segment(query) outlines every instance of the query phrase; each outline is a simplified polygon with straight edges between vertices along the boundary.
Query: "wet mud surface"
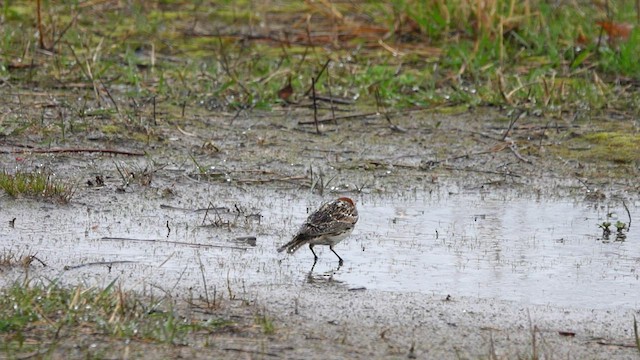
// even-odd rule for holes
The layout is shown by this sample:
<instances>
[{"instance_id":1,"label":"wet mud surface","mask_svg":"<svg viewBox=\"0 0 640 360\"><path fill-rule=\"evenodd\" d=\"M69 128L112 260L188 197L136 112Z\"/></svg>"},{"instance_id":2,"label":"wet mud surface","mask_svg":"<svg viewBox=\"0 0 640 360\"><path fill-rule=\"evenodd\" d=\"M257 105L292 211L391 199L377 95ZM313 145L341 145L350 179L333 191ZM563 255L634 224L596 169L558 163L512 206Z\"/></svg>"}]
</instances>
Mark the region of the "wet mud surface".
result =
<instances>
[{"instance_id":1,"label":"wet mud surface","mask_svg":"<svg viewBox=\"0 0 640 360\"><path fill-rule=\"evenodd\" d=\"M322 136L298 125L295 112L276 116L258 116L235 119L197 118L180 127L164 126L155 145L142 145L117 136L97 141L79 138L75 145L147 151L146 158L91 153L3 154L2 165L5 169L42 167L51 170L56 177L77 184L73 200L66 205L2 196L0 211L0 246L20 254L35 254L45 265L32 265L27 276L89 286L106 286L116 279L121 286L150 296L166 294L180 298L218 297L227 301L245 300L276 318L278 331L267 339L228 339L229 344L257 356L344 358L388 357L459 358L519 357L537 351L547 358L634 358L632 323L640 307L640 237L634 229L640 223L637 179L633 173L626 177L608 177L613 165L585 164L542 152L535 142L520 140L514 151L500 139L500 122L490 121L497 114L464 114L454 117L421 113L410 114L391 128L384 119L374 117L324 127ZM346 262L341 268L329 248L317 247L320 258L312 270L313 256L306 247L291 256L275 252L277 247L290 239L309 212L324 202L346 193L356 201L361 217L352 235L334 248ZM623 237L605 236L599 225L605 222L632 224ZM3 284L25 277L24 269L3 270ZM4 142L4 151L16 150L15 143ZM234 352L217 349L219 355L232 356ZM485 120L473 123L469 117Z\"/></svg>"}]
</instances>

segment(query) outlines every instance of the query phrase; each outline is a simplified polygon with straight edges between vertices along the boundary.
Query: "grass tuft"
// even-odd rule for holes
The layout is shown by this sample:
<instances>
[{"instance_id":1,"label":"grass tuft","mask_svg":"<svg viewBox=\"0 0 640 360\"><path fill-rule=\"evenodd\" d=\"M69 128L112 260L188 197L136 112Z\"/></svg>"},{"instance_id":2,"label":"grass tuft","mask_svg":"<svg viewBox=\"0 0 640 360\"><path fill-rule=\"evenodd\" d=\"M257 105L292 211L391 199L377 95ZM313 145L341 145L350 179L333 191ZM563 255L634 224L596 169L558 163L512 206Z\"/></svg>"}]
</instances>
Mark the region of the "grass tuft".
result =
<instances>
[{"instance_id":1,"label":"grass tuft","mask_svg":"<svg viewBox=\"0 0 640 360\"><path fill-rule=\"evenodd\" d=\"M20 353L37 350L37 344L54 342L58 339L73 338L88 334L113 338L170 344L186 344L192 335L213 333L229 325L227 321L210 319L206 321L184 318L174 311L171 299L163 299L159 301L150 301L141 298L134 293L128 293L117 287L113 283L104 289L86 288L81 286L70 288L63 287L55 283L47 286L16 283L0 291L0 343L5 344L0 348L11 358Z\"/></svg>"},{"instance_id":2,"label":"grass tuft","mask_svg":"<svg viewBox=\"0 0 640 360\"><path fill-rule=\"evenodd\" d=\"M63 203L68 203L73 195L75 190L73 186L52 179L52 175L44 171L26 172L22 171L18 171L13 174L3 170L0 174L0 187L9 195L13 197L23 196L53 200Z\"/></svg>"},{"instance_id":3,"label":"grass tuft","mask_svg":"<svg viewBox=\"0 0 640 360\"><path fill-rule=\"evenodd\" d=\"M256 315L256 317L255 321L257 325L261 327L262 331L265 335L271 335L275 333L276 329L275 325L272 319L267 316L265 313Z\"/></svg>"}]
</instances>

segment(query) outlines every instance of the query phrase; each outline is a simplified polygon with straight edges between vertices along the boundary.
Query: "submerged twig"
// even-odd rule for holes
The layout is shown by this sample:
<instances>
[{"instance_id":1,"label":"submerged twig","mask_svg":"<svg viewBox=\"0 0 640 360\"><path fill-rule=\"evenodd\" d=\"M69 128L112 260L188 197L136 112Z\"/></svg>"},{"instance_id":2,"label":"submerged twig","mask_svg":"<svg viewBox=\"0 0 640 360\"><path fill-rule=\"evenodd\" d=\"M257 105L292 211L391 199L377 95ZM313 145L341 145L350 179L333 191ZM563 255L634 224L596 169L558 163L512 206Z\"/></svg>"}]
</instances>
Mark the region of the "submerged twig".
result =
<instances>
[{"instance_id":1,"label":"submerged twig","mask_svg":"<svg viewBox=\"0 0 640 360\"><path fill-rule=\"evenodd\" d=\"M628 224L627 225L627 231L631 230L630 229L631 223L631 217L629 209L627 206L625 201L623 199L622 202L624 208L627 213L629 220ZM639 349L640 351L640 348Z\"/></svg>"},{"instance_id":2,"label":"submerged twig","mask_svg":"<svg viewBox=\"0 0 640 360\"><path fill-rule=\"evenodd\" d=\"M249 248L244 247L221 245L210 244L192 243L178 241L174 241L154 239L139 239L131 238L109 237L104 237L99 240L104 241L120 241L143 242L147 242L164 244L177 245L181 245L194 247L211 248L223 248L237 250L246 250Z\"/></svg>"},{"instance_id":3,"label":"submerged twig","mask_svg":"<svg viewBox=\"0 0 640 360\"><path fill-rule=\"evenodd\" d=\"M110 267L115 264L122 264L135 263L135 261L125 260L121 260L117 261L110 261L92 262L76 265L68 265L64 266L64 270L72 270L84 267L100 265L105 265L109 267Z\"/></svg>"},{"instance_id":4,"label":"submerged twig","mask_svg":"<svg viewBox=\"0 0 640 360\"><path fill-rule=\"evenodd\" d=\"M235 180L235 182L240 183L266 183L280 181L284 181L286 182L296 180L303 180L307 178L306 176L289 176L287 177L278 178L262 179L241 179Z\"/></svg>"},{"instance_id":5,"label":"submerged twig","mask_svg":"<svg viewBox=\"0 0 640 360\"><path fill-rule=\"evenodd\" d=\"M43 154L52 153L103 153L124 155L133 156L142 156L147 155L143 152L139 152L123 150L107 149L85 148L60 148L44 149L40 149L28 148L30 149L10 150L0 150L0 153L16 154L29 153L45 153Z\"/></svg>"}]
</instances>

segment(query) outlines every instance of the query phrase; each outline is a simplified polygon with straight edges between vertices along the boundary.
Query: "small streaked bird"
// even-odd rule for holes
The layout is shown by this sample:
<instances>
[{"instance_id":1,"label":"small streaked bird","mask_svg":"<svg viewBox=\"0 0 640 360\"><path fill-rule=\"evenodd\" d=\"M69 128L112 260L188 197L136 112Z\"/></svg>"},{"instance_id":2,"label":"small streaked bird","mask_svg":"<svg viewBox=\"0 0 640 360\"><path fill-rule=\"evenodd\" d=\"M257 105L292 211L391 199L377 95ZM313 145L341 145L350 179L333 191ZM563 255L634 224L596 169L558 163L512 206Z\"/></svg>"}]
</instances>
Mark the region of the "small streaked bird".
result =
<instances>
[{"instance_id":1,"label":"small streaked bird","mask_svg":"<svg viewBox=\"0 0 640 360\"><path fill-rule=\"evenodd\" d=\"M358 213L355 205L352 199L345 197L341 197L336 200L324 204L307 218L299 230L296 236L289 242L278 248L278 252L287 251L290 255L307 243L314 256L314 265L318 257L312 248L316 245L328 245L330 249L339 259L339 265L343 265L343 259L334 251L333 247L353 232L354 227L358 220Z\"/></svg>"}]
</instances>

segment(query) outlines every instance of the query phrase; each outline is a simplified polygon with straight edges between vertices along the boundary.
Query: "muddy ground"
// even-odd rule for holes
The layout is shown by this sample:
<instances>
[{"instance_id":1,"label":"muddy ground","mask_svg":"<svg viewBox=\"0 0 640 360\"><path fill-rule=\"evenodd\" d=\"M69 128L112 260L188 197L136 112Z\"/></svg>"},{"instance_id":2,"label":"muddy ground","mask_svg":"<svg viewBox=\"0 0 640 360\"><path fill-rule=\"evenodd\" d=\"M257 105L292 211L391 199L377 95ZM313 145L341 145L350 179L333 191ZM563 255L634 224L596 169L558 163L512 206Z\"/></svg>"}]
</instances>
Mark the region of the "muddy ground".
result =
<instances>
[{"instance_id":1,"label":"muddy ground","mask_svg":"<svg viewBox=\"0 0 640 360\"><path fill-rule=\"evenodd\" d=\"M2 196L0 218L2 247L18 253L35 253L47 267L36 263L27 270L31 279L55 279L71 285L105 286L116 278L121 286L151 297L165 295L177 300L181 314L192 320L217 316L233 320L237 325L216 334L196 334L174 346L110 339L90 334L71 334L59 344L52 357L169 358L410 358L433 359L529 358L550 359L636 359L639 354L634 345L633 316L640 317L638 301L626 300L620 307L602 304L572 306L571 297L559 306L541 296L530 301L505 300L498 285L492 290L497 296L474 296L472 291L459 291L445 276L436 284L403 291L352 282L348 275L381 261L403 262L392 253L374 253L387 237L411 240L412 234L401 226L393 226L403 213L396 205L392 216L379 213L367 216L366 208L405 201L429 210L456 196L471 196L479 202L498 199L506 204L515 199L536 202L567 200L598 209L619 208L619 219L631 222L620 205L623 201L635 226L639 206L638 164L583 160L578 156L567 156L567 143L594 129L592 120L524 118L517 121L505 139L510 118L494 110L464 111L458 114L418 111L393 116L391 124L381 115L358 116L322 124L319 135L313 125L299 124L312 119L311 111L283 108L270 113L219 114L199 109L179 122L168 117L148 129L145 140L126 127L110 132L98 127L52 138L27 131L20 138L0 138L3 169L47 169L58 179L76 184L74 197L68 205ZM274 251L293 234L309 210L339 194L352 196L361 207L361 221L351 237L335 249L344 251L345 267L338 268L332 253L322 250L320 263L309 273L313 259L305 248L290 258ZM633 226L627 234L626 243L602 250L608 252L630 251L622 247L639 241ZM24 269L2 270L4 284L26 277ZM592 234L580 236L580 241L603 243L594 218ZM145 153L141 156L89 152L91 148ZM456 229L428 227L430 237L439 228L443 237L456 239ZM256 324L256 313L273 320L273 332ZM628 271L634 272L640 264L638 254L627 253ZM638 277L626 279L632 299L638 288ZM389 283L409 275L401 271L384 280ZM436 272L441 265L427 267L415 271ZM205 307L206 298L217 300L216 306ZM46 152L60 148L77 150L73 152ZM610 290L593 288L593 293ZM14 227L6 226L15 217Z\"/></svg>"}]
</instances>

